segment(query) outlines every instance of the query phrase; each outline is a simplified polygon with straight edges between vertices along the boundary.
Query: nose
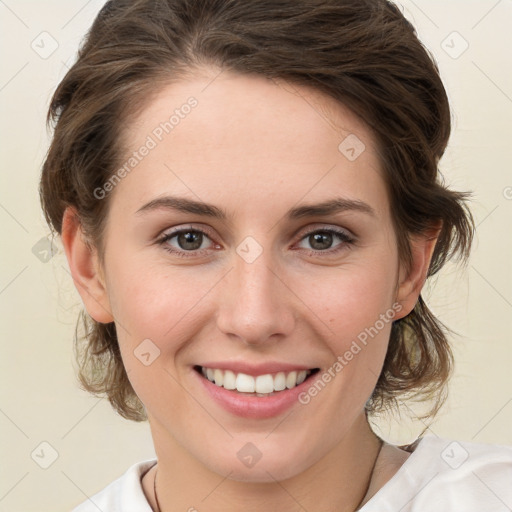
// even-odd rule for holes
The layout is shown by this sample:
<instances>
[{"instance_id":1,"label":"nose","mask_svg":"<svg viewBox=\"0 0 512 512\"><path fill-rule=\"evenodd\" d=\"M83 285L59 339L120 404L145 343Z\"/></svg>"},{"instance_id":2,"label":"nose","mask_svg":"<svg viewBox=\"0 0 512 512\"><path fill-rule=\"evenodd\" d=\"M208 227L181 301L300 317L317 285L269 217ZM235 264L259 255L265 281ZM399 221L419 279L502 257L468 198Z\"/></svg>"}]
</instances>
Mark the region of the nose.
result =
<instances>
[{"instance_id":1,"label":"nose","mask_svg":"<svg viewBox=\"0 0 512 512\"><path fill-rule=\"evenodd\" d=\"M236 338L248 345L259 345L274 342L287 336L292 332L295 326L294 295L285 282L284 278L268 256L265 251L254 261L250 264L236 254L233 269L225 277L221 286L222 290L217 313L217 325L221 332L232 338Z\"/></svg>"}]
</instances>

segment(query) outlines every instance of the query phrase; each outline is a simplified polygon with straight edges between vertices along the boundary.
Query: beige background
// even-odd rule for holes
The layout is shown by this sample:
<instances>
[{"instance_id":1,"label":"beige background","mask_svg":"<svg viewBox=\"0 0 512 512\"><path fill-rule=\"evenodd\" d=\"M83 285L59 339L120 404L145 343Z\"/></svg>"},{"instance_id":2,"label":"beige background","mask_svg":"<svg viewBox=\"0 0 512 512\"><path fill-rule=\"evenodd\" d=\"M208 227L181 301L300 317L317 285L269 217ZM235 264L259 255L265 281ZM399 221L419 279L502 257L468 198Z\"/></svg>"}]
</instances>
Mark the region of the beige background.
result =
<instances>
[{"instance_id":1,"label":"beige background","mask_svg":"<svg viewBox=\"0 0 512 512\"><path fill-rule=\"evenodd\" d=\"M0 419L1 439L0 512L65 511L95 493L137 461L154 456L148 425L121 420L104 400L92 397L79 390L73 372L72 341L80 300L73 287L62 251L44 263L47 228L40 213L37 188L40 167L49 139L44 125L49 96L73 58L79 42L104 0L68 0L26 1L0 0L1 63L0 77L1 129L0 220L3 236L0 278L0 303L2 323ZM512 206L511 135L512 111L512 63L510 59L512 4L509 0L418 0L401 2L407 16L417 26L420 37L439 63L454 109L454 132L442 168L447 182L456 188L474 190L473 211L478 222L477 243L466 271L448 265L427 295L435 312L460 335L452 339L458 362L449 401L429 432L439 436L474 442L512 444L512 239L511 232ZM381 422L381 432L389 441L404 442L414 439L424 426L404 417L401 424ZM39 466L52 462L53 449L59 456L46 470ZM466 43L470 46L459 56ZM59 46L50 56L53 45Z\"/></svg>"}]
</instances>

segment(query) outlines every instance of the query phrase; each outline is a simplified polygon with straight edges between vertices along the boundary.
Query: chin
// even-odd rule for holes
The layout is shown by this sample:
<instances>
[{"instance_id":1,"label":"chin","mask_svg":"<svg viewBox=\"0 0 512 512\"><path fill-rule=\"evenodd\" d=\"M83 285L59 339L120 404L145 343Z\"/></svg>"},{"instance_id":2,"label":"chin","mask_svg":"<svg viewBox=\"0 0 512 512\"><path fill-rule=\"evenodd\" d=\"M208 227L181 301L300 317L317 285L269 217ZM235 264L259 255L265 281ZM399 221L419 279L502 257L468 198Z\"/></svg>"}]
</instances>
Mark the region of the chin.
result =
<instances>
[{"instance_id":1,"label":"chin","mask_svg":"<svg viewBox=\"0 0 512 512\"><path fill-rule=\"evenodd\" d=\"M264 441L242 441L235 439L231 446L227 446L223 452L218 454L212 453L208 460L202 461L211 471L236 481L258 483L274 483L292 478L304 471L315 462L311 457L308 461L304 448L304 443L297 443L297 447L283 446L283 443ZM320 453L316 449L314 453Z\"/></svg>"}]
</instances>

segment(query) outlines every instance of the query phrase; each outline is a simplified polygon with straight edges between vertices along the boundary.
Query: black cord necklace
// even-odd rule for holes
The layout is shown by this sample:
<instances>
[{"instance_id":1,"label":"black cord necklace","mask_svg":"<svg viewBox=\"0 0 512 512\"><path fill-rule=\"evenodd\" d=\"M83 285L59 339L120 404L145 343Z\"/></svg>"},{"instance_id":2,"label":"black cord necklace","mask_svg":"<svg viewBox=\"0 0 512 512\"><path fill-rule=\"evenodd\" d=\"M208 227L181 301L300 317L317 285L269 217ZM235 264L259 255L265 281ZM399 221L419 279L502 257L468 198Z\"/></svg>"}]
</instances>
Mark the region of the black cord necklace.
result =
<instances>
[{"instance_id":1,"label":"black cord necklace","mask_svg":"<svg viewBox=\"0 0 512 512\"><path fill-rule=\"evenodd\" d=\"M156 479L158 472L158 465L156 471L155 469L154 487L154 494L157 507L157 510L153 512L161 512L160 504L159 504L156 487Z\"/></svg>"}]
</instances>

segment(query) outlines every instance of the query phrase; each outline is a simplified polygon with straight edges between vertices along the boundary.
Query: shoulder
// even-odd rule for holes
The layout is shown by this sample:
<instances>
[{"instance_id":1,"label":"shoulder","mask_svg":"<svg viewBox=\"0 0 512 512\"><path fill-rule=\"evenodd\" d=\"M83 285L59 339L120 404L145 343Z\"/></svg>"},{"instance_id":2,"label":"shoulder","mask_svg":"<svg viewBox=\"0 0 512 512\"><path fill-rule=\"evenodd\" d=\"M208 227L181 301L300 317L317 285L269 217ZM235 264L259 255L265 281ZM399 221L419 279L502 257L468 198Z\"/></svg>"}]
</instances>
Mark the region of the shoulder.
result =
<instances>
[{"instance_id":1,"label":"shoulder","mask_svg":"<svg viewBox=\"0 0 512 512\"><path fill-rule=\"evenodd\" d=\"M361 510L361 512L383 512L401 510L401 512L446 512L454 510L462 512L500 512L512 509L512 446L468 442L430 436L426 436L408 447L412 452L397 472L375 495Z\"/></svg>"},{"instance_id":2,"label":"shoulder","mask_svg":"<svg viewBox=\"0 0 512 512\"><path fill-rule=\"evenodd\" d=\"M147 500L143 491L141 480L142 475L146 472L156 463L156 459L150 459L134 464L120 477L108 485L102 490L85 501L73 509L72 512L98 512L99 509L103 512L153 512Z\"/></svg>"}]
</instances>

